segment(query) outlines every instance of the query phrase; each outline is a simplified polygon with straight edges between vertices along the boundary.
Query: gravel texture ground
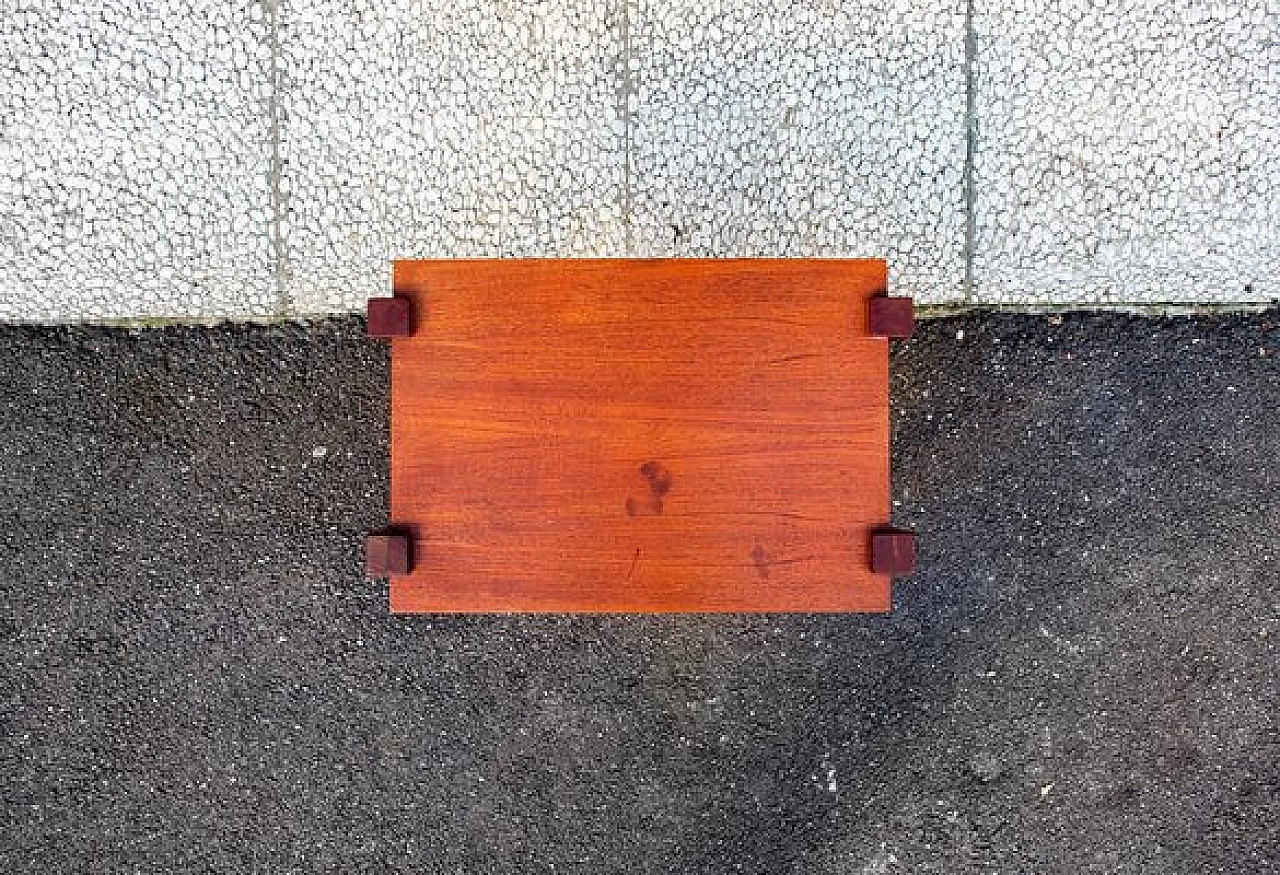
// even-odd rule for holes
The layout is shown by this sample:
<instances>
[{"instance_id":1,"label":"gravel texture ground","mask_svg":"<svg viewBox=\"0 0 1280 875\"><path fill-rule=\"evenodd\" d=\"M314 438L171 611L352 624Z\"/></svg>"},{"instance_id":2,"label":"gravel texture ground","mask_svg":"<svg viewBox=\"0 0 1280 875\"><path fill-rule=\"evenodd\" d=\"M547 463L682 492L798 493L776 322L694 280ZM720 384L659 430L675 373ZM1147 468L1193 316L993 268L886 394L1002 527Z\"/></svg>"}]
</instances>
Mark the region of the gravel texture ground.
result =
<instances>
[{"instance_id":1,"label":"gravel texture ground","mask_svg":"<svg viewBox=\"0 0 1280 875\"><path fill-rule=\"evenodd\" d=\"M4 723L0 869L7 872L353 872L1160 873L1273 873L1280 870L1280 605L1280 333L1276 314L1250 318L976 317L930 321L893 355L896 514L921 537L920 572L899 584L892 616L388 617L384 586L361 578L360 538L385 517L387 355L353 319L302 326L148 330L9 328L0 330L0 494L0 648Z\"/></svg>"}]
</instances>

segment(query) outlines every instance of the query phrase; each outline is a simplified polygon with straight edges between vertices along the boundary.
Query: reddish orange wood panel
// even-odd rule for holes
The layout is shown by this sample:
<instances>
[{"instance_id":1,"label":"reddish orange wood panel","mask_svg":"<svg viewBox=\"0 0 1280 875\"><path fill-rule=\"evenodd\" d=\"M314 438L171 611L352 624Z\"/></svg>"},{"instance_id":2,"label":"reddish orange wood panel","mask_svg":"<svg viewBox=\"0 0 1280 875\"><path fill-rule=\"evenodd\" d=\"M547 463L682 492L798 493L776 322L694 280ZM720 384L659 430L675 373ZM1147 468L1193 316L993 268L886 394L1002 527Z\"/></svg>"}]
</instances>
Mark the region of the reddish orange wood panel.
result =
<instances>
[{"instance_id":1,"label":"reddish orange wood panel","mask_svg":"<svg viewBox=\"0 0 1280 875\"><path fill-rule=\"evenodd\" d=\"M392 340L391 521L413 534L414 567L391 580L391 609L396 612L591 611L886 611L890 604L890 577L869 570L870 531L889 522L888 340L867 335L867 299L886 289L886 266L881 260L536 260L404 261L395 263L394 293L414 300L415 334Z\"/></svg>"}]
</instances>

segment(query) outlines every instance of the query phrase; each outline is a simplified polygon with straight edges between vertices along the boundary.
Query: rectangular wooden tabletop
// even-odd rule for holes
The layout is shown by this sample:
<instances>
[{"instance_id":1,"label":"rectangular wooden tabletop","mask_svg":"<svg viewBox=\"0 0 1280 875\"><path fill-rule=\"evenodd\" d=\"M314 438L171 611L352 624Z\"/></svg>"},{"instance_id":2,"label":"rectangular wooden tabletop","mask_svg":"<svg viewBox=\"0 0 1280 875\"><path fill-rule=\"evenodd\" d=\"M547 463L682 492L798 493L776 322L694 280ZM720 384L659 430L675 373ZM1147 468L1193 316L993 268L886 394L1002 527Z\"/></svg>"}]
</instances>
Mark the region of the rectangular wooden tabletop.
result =
<instances>
[{"instance_id":1,"label":"rectangular wooden tabletop","mask_svg":"<svg viewBox=\"0 0 1280 875\"><path fill-rule=\"evenodd\" d=\"M394 264L394 291L415 303L415 334L391 341L391 522L412 534L414 567L391 580L390 603L395 612L509 612L886 611L890 605L890 577L869 570L869 533L889 521L888 340L867 333L867 301L886 289L886 264L879 260L609 260L405 260Z\"/></svg>"}]
</instances>

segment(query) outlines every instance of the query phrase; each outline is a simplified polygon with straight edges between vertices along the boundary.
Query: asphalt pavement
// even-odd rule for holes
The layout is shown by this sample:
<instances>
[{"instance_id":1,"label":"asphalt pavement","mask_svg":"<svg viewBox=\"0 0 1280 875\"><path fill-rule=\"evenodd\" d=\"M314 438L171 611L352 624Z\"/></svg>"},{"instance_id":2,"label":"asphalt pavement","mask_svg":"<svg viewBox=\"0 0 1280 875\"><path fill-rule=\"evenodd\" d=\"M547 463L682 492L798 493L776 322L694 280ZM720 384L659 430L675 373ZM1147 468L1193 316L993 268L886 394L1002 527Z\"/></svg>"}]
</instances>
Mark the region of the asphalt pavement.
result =
<instances>
[{"instance_id":1,"label":"asphalt pavement","mask_svg":"<svg viewBox=\"0 0 1280 875\"><path fill-rule=\"evenodd\" d=\"M1280 314L1226 317L976 316L931 320L893 353L895 516L920 535L919 573L898 583L892 616L389 617L384 584L363 579L362 534L386 520L387 358L356 318L282 327L0 328L0 647L4 729L0 752L0 870L7 872L1064 873L1275 873L1280 865Z\"/></svg>"}]
</instances>

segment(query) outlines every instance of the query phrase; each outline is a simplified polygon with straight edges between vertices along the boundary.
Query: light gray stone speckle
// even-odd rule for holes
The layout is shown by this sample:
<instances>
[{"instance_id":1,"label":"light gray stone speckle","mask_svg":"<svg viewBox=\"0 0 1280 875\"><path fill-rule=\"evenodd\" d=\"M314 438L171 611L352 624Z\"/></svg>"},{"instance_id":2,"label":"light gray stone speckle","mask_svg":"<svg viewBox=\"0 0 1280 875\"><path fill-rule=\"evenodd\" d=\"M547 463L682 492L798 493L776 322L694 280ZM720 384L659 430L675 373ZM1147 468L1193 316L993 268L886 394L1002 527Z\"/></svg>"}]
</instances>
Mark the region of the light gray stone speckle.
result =
<instances>
[{"instance_id":1,"label":"light gray stone speckle","mask_svg":"<svg viewBox=\"0 0 1280 875\"><path fill-rule=\"evenodd\" d=\"M77 2L10 0L0 18L0 165L16 172L22 184L0 187L0 320L53 320L164 316L210 317L271 315L277 304L267 224L237 221L252 210L268 206L269 130L260 91L251 86L269 79L267 63L246 53L197 69L191 62L215 57L234 35L246 45L263 43L268 33L245 14L254 3L220 4L235 13L235 23L217 24L195 0L162 0L142 8L103 8Z\"/></svg>"},{"instance_id":2,"label":"light gray stone speckle","mask_svg":"<svg viewBox=\"0 0 1280 875\"><path fill-rule=\"evenodd\" d=\"M1202 7L1141 0L1123 8L1022 0L981 6L978 17L977 117L980 124L977 176L976 298L985 303L1065 304L1266 301L1280 298L1274 266L1280 255L1280 14L1265 0Z\"/></svg>"}]
</instances>

